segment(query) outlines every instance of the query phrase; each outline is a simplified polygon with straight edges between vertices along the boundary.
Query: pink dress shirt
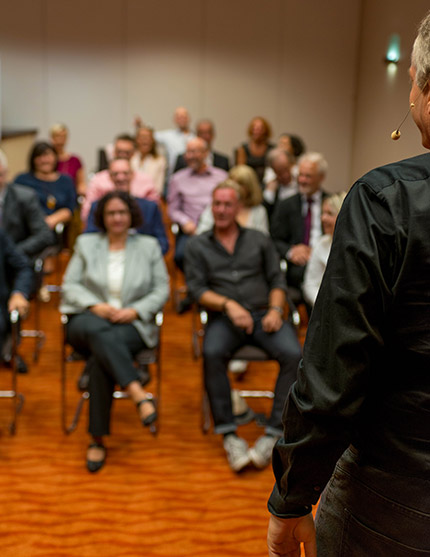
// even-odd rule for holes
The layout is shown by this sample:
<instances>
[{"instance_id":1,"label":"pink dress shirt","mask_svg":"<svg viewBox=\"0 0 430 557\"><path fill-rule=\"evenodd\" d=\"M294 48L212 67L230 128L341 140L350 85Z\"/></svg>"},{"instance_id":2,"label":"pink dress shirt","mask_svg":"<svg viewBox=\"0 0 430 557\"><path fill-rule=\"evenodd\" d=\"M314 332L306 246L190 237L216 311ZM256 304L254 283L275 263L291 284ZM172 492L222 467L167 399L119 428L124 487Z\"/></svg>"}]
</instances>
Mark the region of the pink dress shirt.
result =
<instances>
[{"instance_id":1,"label":"pink dress shirt","mask_svg":"<svg viewBox=\"0 0 430 557\"><path fill-rule=\"evenodd\" d=\"M205 207L211 203L212 192L216 185L228 178L228 174L224 170L210 166L209 165L203 173L197 173L189 168L182 169L172 175L169 182L168 194L167 198L168 206L168 215L173 222L177 222L181 226L190 221L197 223Z\"/></svg>"},{"instance_id":2,"label":"pink dress shirt","mask_svg":"<svg viewBox=\"0 0 430 557\"><path fill-rule=\"evenodd\" d=\"M115 189L114 184L110 177L108 170L104 170L95 174L89 183L85 200L81 210L81 220L86 223L92 203L99 200L107 193ZM135 197L147 199L158 203L160 199L160 195L156 190L153 179L145 173L139 171L135 171L131 180L129 194Z\"/></svg>"}]
</instances>

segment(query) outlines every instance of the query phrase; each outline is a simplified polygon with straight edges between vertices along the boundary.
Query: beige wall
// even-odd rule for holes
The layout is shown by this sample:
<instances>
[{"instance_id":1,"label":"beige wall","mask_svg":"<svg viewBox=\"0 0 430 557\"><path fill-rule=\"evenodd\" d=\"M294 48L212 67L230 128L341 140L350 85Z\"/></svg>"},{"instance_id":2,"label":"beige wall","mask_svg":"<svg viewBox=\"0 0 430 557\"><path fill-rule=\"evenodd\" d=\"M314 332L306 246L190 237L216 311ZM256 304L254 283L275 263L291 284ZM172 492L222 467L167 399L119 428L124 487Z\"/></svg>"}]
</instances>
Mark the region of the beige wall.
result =
<instances>
[{"instance_id":1,"label":"beige wall","mask_svg":"<svg viewBox=\"0 0 430 557\"><path fill-rule=\"evenodd\" d=\"M373 167L422 153L424 149L421 145L420 137L410 115L401 129L402 135L398 142L391 141L390 134L400 123L406 114L409 107L409 83L408 70L410 63L410 55L418 24L430 7L428 0L413 0L405 3L405 0L364 0L359 60L356 117L356 123L353 142L353 163L351 169L351 178L355 179ZM401 58L395 75L390 77L387 67L382 61L386 51L390 35L394 33L399 34L401 39Z\"/></svg>"},{"instance_id":2,"label":"beige wall","mask_svg":"<svg viewBox=\"0 0 430 557\"><path fill-rule=\"evenodd\" d=\"M428 1L411 0L405 9L404 0L335 0L319 1L267 0L260 2L236 0L70 0L0 0L0 52L2 68L2 125L37 127L44 138L52 122L62 121L69 125L71 132L70 148L83 156L89 171L94 168L97 148L111 140L117 132L131 131L133 117L137 114L158 129L169 127L173 110L179 103L189 107L193 118L211 117L217 125L217 148L228 153L245 138L245 129L252 116L260 114L270 119L276 135L286 130L301 135L310 149L322 151L328 159L330 168L326 186L329 190L346 189L353 179L370 167L421 151L419 139L410 122L404 125L402 139L395 145L388 136L399 123L407 108L407 60L416 25L428 7ZM401 33L404 56L395 79L388 82L383 58L389 36L393 32Z\"/></svg>"}]
</instances>

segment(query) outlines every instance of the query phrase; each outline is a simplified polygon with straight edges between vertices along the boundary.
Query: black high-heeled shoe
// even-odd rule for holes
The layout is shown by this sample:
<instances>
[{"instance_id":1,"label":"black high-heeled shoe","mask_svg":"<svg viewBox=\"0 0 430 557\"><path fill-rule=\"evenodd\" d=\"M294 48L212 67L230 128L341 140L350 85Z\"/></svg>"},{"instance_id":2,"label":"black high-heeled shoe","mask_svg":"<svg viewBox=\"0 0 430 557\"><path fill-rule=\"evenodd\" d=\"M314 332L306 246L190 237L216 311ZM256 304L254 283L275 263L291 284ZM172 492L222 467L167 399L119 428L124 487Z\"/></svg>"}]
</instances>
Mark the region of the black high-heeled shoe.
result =
<instances>
[{"instance_id":1,"label":"black high-heeled shoe","mask_svg":"<svg viewBox=\"0 0 430 557\"><path fill-rule=\"evenodd\" d=\"M144 398L136 404L137 409L139 410L142 405L146 403L150 403L154 408L154 412L153 412L144 418L141 418L141 423L146 427L150 426L152 424L157 420L158 416L154 400L149 398Z\"/></svg>"},{"instance_id":2,"label":"black high-heeled shoe","mask_svg":"<svg viewBox=\"0 0 430 557\"><path fill-rule=\"evenodd\" d=\"M95 442L93 442L89 444L88 449L95 448L103 449L104 450L104 454L103 458L99 461L95 461L89 460L87 457L87 468L89 472L94 473L98 471L104 466L106 458L106 448L103 444Z\"/></svg>"}]
</instances>

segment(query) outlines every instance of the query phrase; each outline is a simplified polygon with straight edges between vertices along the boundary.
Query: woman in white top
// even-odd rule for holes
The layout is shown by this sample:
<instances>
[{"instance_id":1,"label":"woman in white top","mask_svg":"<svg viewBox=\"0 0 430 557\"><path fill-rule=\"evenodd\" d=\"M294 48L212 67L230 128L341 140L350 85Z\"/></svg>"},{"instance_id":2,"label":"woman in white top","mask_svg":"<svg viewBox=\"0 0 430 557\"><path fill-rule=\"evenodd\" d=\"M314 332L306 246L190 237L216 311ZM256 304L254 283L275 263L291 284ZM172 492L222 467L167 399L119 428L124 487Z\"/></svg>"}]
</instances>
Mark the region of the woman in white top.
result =
<instances>
[{"instance_id":1,"label":"woman in white top","mask_svg":"<svg viewBox=\"0 0 430 557\"><path fill-rule=\"evenodd\" d=\"M151 176L155 184L157 192L161 195L163 194L164 184L166 173L167 163L166 158L158 153L152 129L148 127L138 127L135 138L137 149L130 162L131 166L134 171L141 171Z\"/></svg>"},{"instance_id":2,"label":"woman in white top","mask_svg":"<svg viewBox=\"0 0 430 557\"><path fill-rule=\"evenodd\" d=\"M246 165L238 165L229 170L229 177L241 186L242 195L241 199L242 207L238 215L237 220L240 226L255 229L260 231L266 235L269 235L269 229L267 212L265 208L262 204L262 191L258 181L257 175L253 169ZM209 205L204 210L199 220L196 233L200 234L212 228L214 224L211 205Z\"/></svg>"},{"instance_id":3,"label":"woman in white top","mask_svg":"<svg viewBox=\"0 0 430 557\"><path fill-rule=\"evenodd\" d=\"M100 200L95 216L96 224L104 232L80 235L75 245L75 251L69 263L64 278L61 311L69 316L66 334L68 342L79 352L89 357L90 376L89 431L92 438L87 453L87 467L90 472L96 472L104 465L106 452L102 437L109 434L110 413L114 388L117 383L127 391L131 399L137 406L139 418L144 426L148 426L157 419L156 408L138 380L137 371L133 364L133 356L146 347L153 348L158 340L154 316L164 306L169 294L167 272L158 242L155 238L138 234L129 234L130 229L139 226L141 218L138 206L128 193L116 190L109 193Z\"/></svg>"},{"instance_id":4,"label":"woman in white top","mask_svg":"<svg viewBox=\"0 0 430 557\"><path fill-rule=\"evenodd\" d=\"M312 306L314 305L325 270L331 247L336 220L341 208L343 202L346 196L345 192L331 195L324 200L321 211L321 220L324 234L321 236L312 250L311 256L306 268L303 285L303 292L305 300Z\"/></svg>"}]
</instances>

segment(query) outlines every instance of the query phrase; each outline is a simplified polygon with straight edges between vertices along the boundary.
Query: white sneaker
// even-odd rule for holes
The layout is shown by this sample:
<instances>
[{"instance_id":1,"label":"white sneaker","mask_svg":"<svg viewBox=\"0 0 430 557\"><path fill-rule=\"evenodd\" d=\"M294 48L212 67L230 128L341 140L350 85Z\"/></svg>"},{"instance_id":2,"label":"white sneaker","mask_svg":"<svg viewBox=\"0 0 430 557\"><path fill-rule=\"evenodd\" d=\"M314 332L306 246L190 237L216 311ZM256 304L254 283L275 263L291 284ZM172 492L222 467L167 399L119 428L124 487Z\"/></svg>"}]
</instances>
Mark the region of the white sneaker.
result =
<instances>
[{"instance_id":1,"label":"white sneaker","mask_svg":"<svg viewBox=\"0 0 430 557\"><path fill-rule=\"evenodd\" d=\"M268 435L264 435L259 437L252 448L249 451L249 456L253 464L258 468L265 468L271 461L273 448L279 438Z\"/></svg>"},{"instance_id":2,"label":"white sneaker","mask_svg":"<svg viewBox=\"0 0 430 557\"><path fill-rule=\"evenodd\" d=\"M247 442L243 439L235 435L227 435L224 439L223 445L226 452L228 461L230 466L233 471L238 472L250 463L251 459L250 460L249 449Z\"/></svg>"},{"instance_id":3,"label":"white sneaker","mask_svg":"<svg viewBox=\"0 0 430 557\"><path fill-rule=\"evenodd\" d=\"M228 365L228 369L231 373L235 373L239 374L245 372L247 368L248 362L244 360L230 360L229 364Z\"/></svg>"}]
</instances>

